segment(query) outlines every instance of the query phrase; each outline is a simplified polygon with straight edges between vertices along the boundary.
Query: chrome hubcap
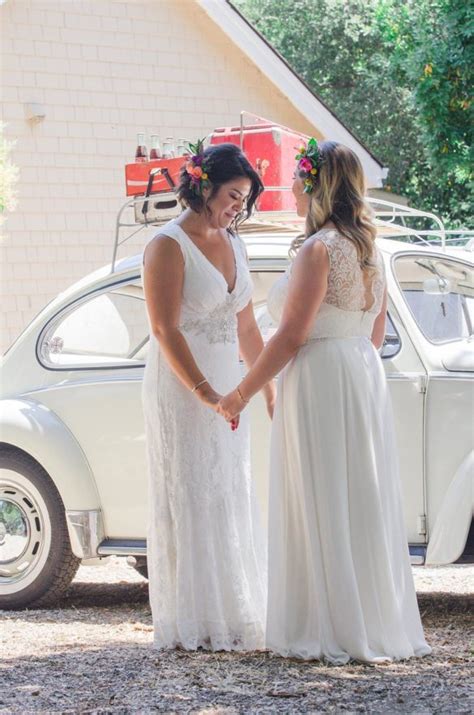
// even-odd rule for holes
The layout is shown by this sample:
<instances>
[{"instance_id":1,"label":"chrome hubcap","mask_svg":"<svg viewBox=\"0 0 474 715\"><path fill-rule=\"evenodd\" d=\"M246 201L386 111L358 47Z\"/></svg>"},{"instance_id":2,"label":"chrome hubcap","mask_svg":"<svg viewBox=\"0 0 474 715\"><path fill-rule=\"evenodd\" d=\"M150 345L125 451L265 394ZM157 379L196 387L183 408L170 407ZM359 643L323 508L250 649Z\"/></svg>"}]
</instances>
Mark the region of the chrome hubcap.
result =
<instances>
[{"instance_id":1,"label":"chrome hubcap","mask_svg":"<svg viewBox=\"0 0 474 715\"><path fill-rule=\"evenodd\" d=\"M20 588L20 582L29 581L35 577L38 567L42 567L46 558L50 542L50 526L46 508L43 500L40 494L22 475L18 475L18 483L16 479L6 482L2 480L0 486L0 585L4 586L17 584ZM28 584L21 583L21 587Z\"/></svg>"}]
</instances>

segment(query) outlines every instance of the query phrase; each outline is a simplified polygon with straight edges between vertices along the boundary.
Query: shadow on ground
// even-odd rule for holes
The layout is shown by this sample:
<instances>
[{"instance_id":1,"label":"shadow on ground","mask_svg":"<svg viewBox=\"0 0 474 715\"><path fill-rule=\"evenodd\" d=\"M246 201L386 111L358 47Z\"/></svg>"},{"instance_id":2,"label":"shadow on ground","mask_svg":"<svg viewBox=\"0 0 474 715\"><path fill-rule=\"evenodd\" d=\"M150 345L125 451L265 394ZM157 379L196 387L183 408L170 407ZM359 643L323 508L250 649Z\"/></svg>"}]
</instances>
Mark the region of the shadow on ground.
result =
<instances>
[{"instance_id":1,"label":"shadow on ground","mask_svg":"<svg viewBox=\"0 0 474 715\"><path fill-rule=\"evenodd\" d=\"M57 606L64 609L86 607L105 607L148 603L148 583L145 581L138 583L121 582L117 583L73 583ZM417 597L421 613L427 616L438 613L447 614L466 613L474 613L474 595L443 592L435 592L433 593L419 593Z\"/></svg>"}]
</instances>

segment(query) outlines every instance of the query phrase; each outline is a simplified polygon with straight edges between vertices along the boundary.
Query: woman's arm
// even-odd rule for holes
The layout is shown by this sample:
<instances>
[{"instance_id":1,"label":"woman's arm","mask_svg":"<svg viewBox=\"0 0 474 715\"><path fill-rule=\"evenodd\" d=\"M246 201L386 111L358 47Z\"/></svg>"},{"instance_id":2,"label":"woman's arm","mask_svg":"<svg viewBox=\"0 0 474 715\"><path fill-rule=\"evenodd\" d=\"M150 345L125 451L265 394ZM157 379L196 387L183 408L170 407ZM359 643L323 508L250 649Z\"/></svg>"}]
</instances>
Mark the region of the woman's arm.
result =
<instances>
[{"instance_id":1,"label":"woman's arm","mask_svg":"<svg viewBox=\"0 0 474 715\"><path fill-rule=\"evenodd\" d=\"M384 342L385 335L385 331L387 308L387 288L385 287L384 295L381 310L380 312L375 320L371 337L371 340L378 351L381 348Z\"/></svg>"},{"instance_id":2,"label":"woman's arm","mask_svg":"<svg viewBox=\"0 0 474 715\"><path fill-rule=\"evenodd\" d=\"M250 301L244 309L238 313L238 335L240 352L249 370L253 365L264 348L264 343L260 331L256 322L252 302ZM269 381L263 388L269 414L272 416L276 392L274 381Z\"/></svg>"},{"instance_id":3,"label":"woman's arm","mask_svg":"<svg viewBox=\"0 0 474 715\"><path fill-rule=\"evenodd\" d=\"M182 293L184 278L184 260L179 246L176 241L164 235L158 235L147 245L144 255L144 290L151 328L170 367L181 382L191 390L205 378L197 365L186 341L178 327L181 309ZM194 393L204 402L210 406L217 405L219 396L206 381Z\"/></svg>"},{"instance_id":4,"label":"woman's arm","mask_svg":"<svg viewBox=\"0 0 474 715\"><path fill-rule=\"evenodd\" d=\"M245 405L265 384L279 373L305 342L320 306L327 292L327 282L329 271L329 260L326 247L320 240L307 240L299 251L294 263L287 297L280 325L276 333L266 346L247 375L237 388L219 403L219 410L228 420L241 411Z\"/></svg>"}]
</instances>

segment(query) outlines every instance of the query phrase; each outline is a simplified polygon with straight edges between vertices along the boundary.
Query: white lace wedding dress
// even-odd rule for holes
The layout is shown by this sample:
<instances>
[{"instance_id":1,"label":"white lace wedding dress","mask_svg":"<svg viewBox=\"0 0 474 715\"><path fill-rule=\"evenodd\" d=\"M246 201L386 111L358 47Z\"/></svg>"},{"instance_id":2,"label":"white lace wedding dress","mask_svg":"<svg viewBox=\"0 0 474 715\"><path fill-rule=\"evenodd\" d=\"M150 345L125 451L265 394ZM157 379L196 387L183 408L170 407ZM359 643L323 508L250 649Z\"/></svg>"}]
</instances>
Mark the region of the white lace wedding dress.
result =
<instances>
[{"instance_id":1,"label":"white lace wedding dress","mask_svg":"<svg viewBox=\"0 0 474 715\"><path fill-rule=\"evenodd\" d=\"M261 648L264 640L266 575L263 547L258 521L257 503L251 478L248 416L243 414L238 429L233 433L223 418L201 403L174 375L161 351L157 340L151 335L143 386L143 398L149 471L150 515L147 546L151 604L154 628L154 644L156 648L180 646L187 649L250 650ZM179 243L185 262L185 269L180 328L201 371L218 393L225 394L238 385L240 374L236 315L251 300L252 288L243 241L237 236L231 237L236 267L236 284L230 293L225 279L174 220L159 230Z\"/></svg>"},{"instance_id":2,"label":"white lace wedding dress","mask_svg":"<svg viewBox=\"0 0 474 715\"><path fill-rule=\"evenodd\" d=\"M272 434L270 482L267 647L279 654L304 658L322 658L335 663L346 663L350 658L374 662L430 653L423 634L411 571L399 490L399 480L391 405L382 363L370 340L374 321L381 308L385 283L382 258L378 253L376 274L367 290L354 245L336 231L324 229L316 235L327 247L330 263L328 290L308 340L280 377ZM269 297L269 311L279 321L290 277L289 272L275 284Z\"/></svg>"}]
</instances>

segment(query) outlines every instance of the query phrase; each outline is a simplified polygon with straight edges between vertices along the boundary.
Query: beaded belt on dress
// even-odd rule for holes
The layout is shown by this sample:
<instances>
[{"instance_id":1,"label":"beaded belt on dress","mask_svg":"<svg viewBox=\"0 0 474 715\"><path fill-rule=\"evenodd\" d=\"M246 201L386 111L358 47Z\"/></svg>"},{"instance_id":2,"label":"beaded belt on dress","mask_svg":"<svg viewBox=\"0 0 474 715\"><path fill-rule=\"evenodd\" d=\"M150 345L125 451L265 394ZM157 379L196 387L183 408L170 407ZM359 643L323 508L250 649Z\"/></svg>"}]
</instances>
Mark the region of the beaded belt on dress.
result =
<instances>
[{"instance_id":1,"label":"beaded belt on dress","mask_svg":"<svg viewBox=\"0 0 474 715\"><path fill-rule=\"evenodd\" d=\"M346 340L353 339L351 340L361 339L365 339L370 340L371 336L367 335L348 335L350 336L342 335L335 336L319 336L309 337L306 342L306 343L318 341L329 340Z\"/></svg>"}]
</instances>

